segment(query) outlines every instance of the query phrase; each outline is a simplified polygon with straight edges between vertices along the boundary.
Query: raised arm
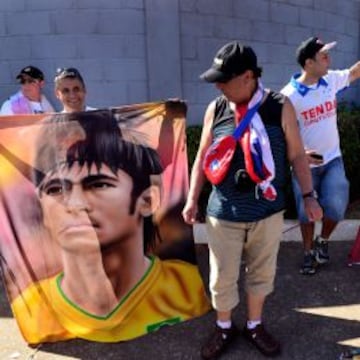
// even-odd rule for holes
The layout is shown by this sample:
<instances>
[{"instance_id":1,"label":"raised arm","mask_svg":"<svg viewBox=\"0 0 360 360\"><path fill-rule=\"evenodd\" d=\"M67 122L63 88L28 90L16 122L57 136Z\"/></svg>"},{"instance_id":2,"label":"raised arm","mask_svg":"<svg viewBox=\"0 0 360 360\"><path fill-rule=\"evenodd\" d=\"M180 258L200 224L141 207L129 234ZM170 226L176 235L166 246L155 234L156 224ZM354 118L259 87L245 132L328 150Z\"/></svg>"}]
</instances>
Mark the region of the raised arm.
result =
<instances>
[{"instance_id":1,"label":"raised arm","mask_svg":"<svg viewBox=\"0 0 360 360\"><path fill-rule=\"evenodd\" d=\"M185 222L191 224L195 223L198 210L198 200L203 186L206 180L202 167L203 162L206 151L212 141L212 135L211 130L213 121L215 105L215 100L209 104L209 105L205 113L203 125L199 147L194 162L191 173L190 182L190 187L188 197L182 213Z\"/></svg>"},{"instance_id":2,"label":"raised arm","mask_svg":"<svg viewBox=\"0 0 360 360\"><path fill-rule=\"evenodd\" d=\"M287 155L298 181L303 194L311 193L313 190L312 177L307 158L305 153L298 126L294 109L292 105L288 99L286 99L283 107L282 118L282 124L286 139L287 147ZM320 206L314 197L304 197L304 202L305 210L310 221L316 221L321 219L323 214Z\"/></svg>"},{"instance_id":3,"label":"raised arm","mask_svg":"<svg viewBox=\"0 0 360 360\"><path fill-rule=\"evenodd\" d=\"M360 77L360 61L358 61L352 66L351 66L349 70L350 70L349 81L352 82L356 80Z\"/></svg>"}]
</instances>

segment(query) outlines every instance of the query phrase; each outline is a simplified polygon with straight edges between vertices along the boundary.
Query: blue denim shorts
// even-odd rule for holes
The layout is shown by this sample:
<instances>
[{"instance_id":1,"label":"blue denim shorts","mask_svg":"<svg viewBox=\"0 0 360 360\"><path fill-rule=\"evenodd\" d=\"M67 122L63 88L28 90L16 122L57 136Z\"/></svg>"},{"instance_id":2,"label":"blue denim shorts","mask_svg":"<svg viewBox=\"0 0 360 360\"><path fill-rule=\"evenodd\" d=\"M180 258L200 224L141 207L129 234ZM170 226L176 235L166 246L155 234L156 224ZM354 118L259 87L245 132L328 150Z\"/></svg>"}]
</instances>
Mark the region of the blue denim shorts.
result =
<instances>
[{"instance_id":1,"label":"blue denim shorts","mask_svg":"<svg viewBox=\"0 0 360 360\"><path fill-rule=\"evenodd\" d=\"M322 166L311 168L313 185L318 195L318 200L323 210L325 217L337 222L343 219L345 214L349 199L349 183L346 176L342 157L337 157L326 164ZM303 223L309 222L304 209L304 203L299 184L295 176L292 176L293 189L299 221Z\"/></svg>"}]
</instances>

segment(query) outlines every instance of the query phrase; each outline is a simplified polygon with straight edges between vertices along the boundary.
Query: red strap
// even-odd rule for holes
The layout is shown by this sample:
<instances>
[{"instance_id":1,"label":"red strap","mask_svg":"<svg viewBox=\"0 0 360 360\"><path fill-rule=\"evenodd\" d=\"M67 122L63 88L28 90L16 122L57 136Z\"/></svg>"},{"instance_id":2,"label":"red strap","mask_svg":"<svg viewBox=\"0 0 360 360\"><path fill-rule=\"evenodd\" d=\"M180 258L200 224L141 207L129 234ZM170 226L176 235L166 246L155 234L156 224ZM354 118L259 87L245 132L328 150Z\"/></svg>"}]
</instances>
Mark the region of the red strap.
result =
<instances>
[{"instance_id":1,"label":"red strap","mask_svg":"<svg viewBox=\"0 0 360 360\"><path fill-rule=\"evenodd\" d=\"M245 167L251 179L256 183L260 183L261 179L255 174L250 148L250 134L249 127L244 131L243 136L239 140L241 146L244 154ZM235 111L235 118L236 124L237 126L246 113L248 108L247 104L237 104Z\"/></svg>"},{"instance_id":2,"label":"red strap","mask_svg":"<svg viewBox=\"0 0 360 360\"><path fill-rule=\"evenodd\" d=\"M242 137L239 139L244 154L245 166L246 170L250 177L254 182L258 184L262 181L262 179L258 177L254 169L254 166L251 154L250 143L250 133L249 128L247 128L244 133Z\"/></svg>"},{"instance_id":3,"label":"red strap","mask_svg":"<svg viewBox=\"0 0 360 360\"><path fill-rule=\"evenodd\" d=\"M248 109L248 108L247 104L236 104L235 113L235 122L237 126L240 122L240 121L245 115Z\"/></svg>"}]
</instances>

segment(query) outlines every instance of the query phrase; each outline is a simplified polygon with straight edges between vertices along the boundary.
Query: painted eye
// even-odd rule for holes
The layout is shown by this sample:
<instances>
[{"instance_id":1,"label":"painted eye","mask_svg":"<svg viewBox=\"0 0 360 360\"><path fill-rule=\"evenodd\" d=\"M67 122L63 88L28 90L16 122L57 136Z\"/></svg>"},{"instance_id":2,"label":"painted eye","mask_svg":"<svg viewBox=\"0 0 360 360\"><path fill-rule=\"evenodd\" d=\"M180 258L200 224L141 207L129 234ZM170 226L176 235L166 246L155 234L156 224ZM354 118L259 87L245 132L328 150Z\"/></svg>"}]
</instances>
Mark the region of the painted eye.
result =
<instances>
[{"instance_id":1,"label":"painted eye","mask_svg":"<svg viewBox=\"0 0 360 360\"><path fill-rule=\"evenodd\" d=\"M44 190L43 188L44 193L50 196L55 196L62 195L64 193L64 189L63 186L59 185L51 185L47 187L44 187Z\"/></svg>"},{"instance_id":2,"label":"painted eye","mask_svg":"<svg viewBox=\"0 0 360 360\"><path fill-rule=\"evenodd\" d=\"M65 192L70 190L71 186L71 185L66 182L56 181L50 181L47 183L45 183L41 190L44 193L49 196L59 196L64 194Z\"/></svg>"},{"instance_id":3,"label":"painted eye","mask_svg":"<svg viewBox=\"0 0 360 360\"><path fill-rule=\"evenodd\" d=\"M103 181L95 181L90 183L85 186L89 189L105 189L114 186L111 183Z\"/></svg>"}]
</instances>

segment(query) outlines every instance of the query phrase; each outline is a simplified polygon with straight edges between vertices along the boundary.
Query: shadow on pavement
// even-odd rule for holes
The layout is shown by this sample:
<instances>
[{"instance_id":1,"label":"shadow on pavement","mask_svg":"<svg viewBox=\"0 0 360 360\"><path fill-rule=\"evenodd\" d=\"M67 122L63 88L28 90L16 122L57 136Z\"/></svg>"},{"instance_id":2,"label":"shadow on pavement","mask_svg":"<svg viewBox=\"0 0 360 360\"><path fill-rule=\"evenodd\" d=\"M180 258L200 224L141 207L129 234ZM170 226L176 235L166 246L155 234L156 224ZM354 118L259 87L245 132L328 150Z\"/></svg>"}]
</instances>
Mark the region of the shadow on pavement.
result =
<instances>
[{"instance_id":1,"label":"shadow on pavement","mask_svg":"<svg viewBox=\"0 0 360 360\"><path fill-rule=\"evenodd\" d=\"M346 261L352 242L348 241L330 243L331 263L319 269L316 275L308 277L299 274L298 269L301 258L301 244L297 242L282 242L280 250L275 292L269 296L265 309L264 320L268 329L283 343L283 352L277 359L292 360L327 360L338 359L340 353L351 347L340 344L360 337L360 266L346 267ZM199 351L200 345L207 337L216 315L212 312L202 317L171 327L162 329L157 332L129 342L113 344L95 343L79 340L74 340L52 344L43 344L33 357L34 360L61 359L105 360L110 359L143 360L175 360L200 359ZM221 359L261 360L265 358L240 337ZM207 245L197 245L197 255L201 272L207 284L208 272ZM245 321L245 303L240 279L240 304L234 314L234 321L241 329ZM4 289L0 288L0 317L8 317L11 313L5 301ZM309 311L327 309L327 307L335 307L328 310L326 317L298 311L298 309ZM13 350L22 353L24 348L29 348L19 340ZM358 305L359 312L355 315L353 308L347 312L346 305ZM346 306L339 316L335 310L340 306ZM17 332L14 336L20 336ZM0 349L2 346L0 337Z\"/></svg>"}]
</instances>

